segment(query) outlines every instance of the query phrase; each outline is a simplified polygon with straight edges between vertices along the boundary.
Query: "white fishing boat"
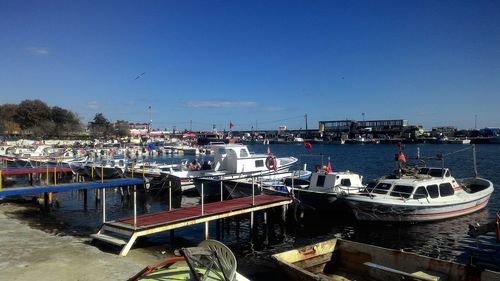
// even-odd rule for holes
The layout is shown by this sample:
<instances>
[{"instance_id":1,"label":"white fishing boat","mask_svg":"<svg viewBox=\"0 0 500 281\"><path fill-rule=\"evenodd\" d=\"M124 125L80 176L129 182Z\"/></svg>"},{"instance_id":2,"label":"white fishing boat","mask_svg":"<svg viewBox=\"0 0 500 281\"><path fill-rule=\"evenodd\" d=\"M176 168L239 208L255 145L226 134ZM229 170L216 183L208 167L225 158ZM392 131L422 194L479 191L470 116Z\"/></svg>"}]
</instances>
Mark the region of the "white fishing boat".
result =
<instances>
[{"instance_id":1,"label":"white fishing boat","mask_svg":"<svg viewBox=\"0 0 500 281\"><path fill-rule=\"evenodd\" d=\"M246 145L238 144L227 144L225 145L218 145L213 147L214 153L214 159L213 170L206 171L204 176L193 177L197 179L194 183L198 192L206 197L220 197L220 185L217 181L235 180L243 178L256 177L270 178L288 172L289 168L299 160L294 157L276 157L271 154L251 154ZM219 173L218 175L213 173Z\"/></svg>"},{"instance_id":2,"label":"white fishing boat","mask_svg":"<svg viewBox=\"0 0 500 281\"><path fill-rule=\"evenodd\" d=\"M402 173L383 177L368 184L365 192L347 195L343 199L349 206L357 220L416 222L446 219L471 213L480 210L486 206L493 191L493 185L491 181L478 177L459 179L452 177L450 170L446 168L434 168L425 167L421 168L414 168Z\"/></svg>"},{"instance_id":3,"label":"white fishing boat","mask_svg":"<svg viewBox=\"0 0 500 281\"><path fill-rule=\"evenodd\" d=\"M350 171L343 171L326 173L321 171L320 172L316 172L311 175L310 184L305 188L293 188L294 195L305 209L316 210L331 210L339 207L338 197L348 194L356 194L366 189L362 182L363 178L361 175Z\"/></svg>"},{"instance_id":4,"label":"white fishing boat","mask_svg":"<svg viewBox=\"0 0 500 281\"><path fill-rule=\"evenodd\" d=\"M362 243L339 239L329 240L275 254L272 257L286 274L289 280L305 281L322 280L341 280L345 281L366 280L392 281L407 280L435 281L440 280L458 281L467 280L478 280L487 281L500 280L500 273L488 270L482 270L476 267L429 257L399 250L395 250Z\"/></svg>"}]
</instances>

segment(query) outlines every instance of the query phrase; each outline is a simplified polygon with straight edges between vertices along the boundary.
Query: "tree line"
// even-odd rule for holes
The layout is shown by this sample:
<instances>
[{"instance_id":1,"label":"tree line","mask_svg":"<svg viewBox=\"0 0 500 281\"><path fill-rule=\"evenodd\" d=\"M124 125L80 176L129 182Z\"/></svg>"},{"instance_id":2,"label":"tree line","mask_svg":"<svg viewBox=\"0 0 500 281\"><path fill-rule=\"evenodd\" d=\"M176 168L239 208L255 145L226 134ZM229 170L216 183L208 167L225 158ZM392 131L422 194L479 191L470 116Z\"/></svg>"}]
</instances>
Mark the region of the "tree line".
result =
<instances>
[{"instance_id":1,"label":"tree line","mask_svg":"<svg viewBox=\"0 0 500 281\"><path fill-rule=\"evenodd\" d=\"M25 100L17 104L6 104L0 105L0 135L4 135L11 136L15 135L20 136L28 136L44 138L54 137L57 138L63 138L87 135L96 138L103 138L115 136L120 137L127 136L129 132L128 121L118 120L114 126L102 113L97 113L91 123L90 121L87 131L77 114L58 106L49 107L44 101L37 100Z\"/></svg>"}]
</instances>

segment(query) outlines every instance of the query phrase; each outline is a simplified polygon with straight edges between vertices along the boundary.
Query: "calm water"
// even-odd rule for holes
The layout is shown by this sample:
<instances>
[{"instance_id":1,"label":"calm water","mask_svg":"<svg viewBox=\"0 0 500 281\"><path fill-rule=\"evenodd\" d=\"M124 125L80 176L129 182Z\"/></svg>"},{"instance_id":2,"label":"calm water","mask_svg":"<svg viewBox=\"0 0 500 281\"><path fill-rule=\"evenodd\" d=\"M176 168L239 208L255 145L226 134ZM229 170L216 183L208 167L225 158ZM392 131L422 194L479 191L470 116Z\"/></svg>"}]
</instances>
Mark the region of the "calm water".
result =
<instances>
[{"instance_id":1,"label":"calm water","mask_svg":"<svg viewBox=\"0 0 500 281\"><path fill-rule=\"evenodd\" d=\"M253 280L268 280L272 278L284 278L271 261L270 255L299 246L331 238L338 237L395 249L400 249L434 257L466 263L474 256L478 258L484 267L500 270L500 246L490 252L480 248L476 240L468 236L468 224L475 222L484 223L494 218L495 214L500 211L500 190L495 190L486 209L463 217L431 223L407 224L360 223L341 214L308 214L300 223L290 222L284 226L278 222L278 214L270 214L268 227L261 225L262 215L256 218L258 227L253 236L249 235L249 221L243 218L240 223L232 222L224 228L220 238L237 254L240 271ZM314 145L312 151L308 152L302 145L271 145L271 152L278 156L295 156L301 160L296 168L302 168L305 163L310 171L314 169L314 165L328 162L328 156L334 170L349 170L362 174L365 181L390 173L394 167L393 159L398 147L394 145L379 144L371 145ZM101 223L101 206L95 204L93 193L89 192L89 199L86 209L83 204L83 196L81 192L69 192L58 194L60 206L48 215L40 216L39 221L42 227L56 227L59 231L74 235L86 236L97 231ZM473 176L472 150L454 152L471 146L422 144L404 146L407 158L415 157L419 146L421 156L445 155L445 166L450 168L453 176L457 178ZM200 225L176 230L176 239L171 243L168 234L157 235L138 246L155 246L147 248L155 254L165 249L170 250L184 246L197 244L203 238L203 229ZM500 145L477 145L477 168L480 176L490 180L497 186L500 182ZM168 209L168 193L154 190L147 194L138 193L139 213L151 212ZM122 203L119 191L107 190L107 220L132 215L132 203ZM199 203L198 197L182 196L178 195L173 198L173 207L185 206ZM250 150L256 153L266 153L267 145L249 145ZM165 162L179 162L183 157L164 157L155 160ZM212 222L210 234L215 239L216 227ZM441 167L441 161L427 164Z\"/></svg>"}]
</instances>

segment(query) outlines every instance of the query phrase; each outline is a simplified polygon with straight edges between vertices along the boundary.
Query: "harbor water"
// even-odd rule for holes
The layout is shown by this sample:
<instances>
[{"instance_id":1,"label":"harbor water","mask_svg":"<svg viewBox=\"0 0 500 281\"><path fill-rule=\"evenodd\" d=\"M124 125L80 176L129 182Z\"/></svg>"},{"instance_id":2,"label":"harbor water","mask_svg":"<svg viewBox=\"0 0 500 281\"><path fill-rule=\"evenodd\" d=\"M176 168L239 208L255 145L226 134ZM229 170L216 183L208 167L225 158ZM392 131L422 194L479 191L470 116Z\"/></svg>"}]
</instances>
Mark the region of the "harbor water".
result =
<instances>
[{"instance_id":1,"label":"harbor water","mask_svg":"<svg viewBox=\"0 0 500 281\"><path fill-rule=\"evenodd\" d=\"M256 217L258 227L254 233L250 235L248 218L243 218L237 222L233 220L222 225L210 224L210 237L215 238L215 233L219 232L221 241L228 245L238 257L238 270L252 280L268 280L274 278L284 278L271 259L271 254L300 246L332 238L341 238L420 254L467 264L473 261L482 267L500 271L500 245L493 249L485 249L473 238L468 235L468 224L490 222L500 210L500 192L497 187L486 208L478 212L457 218L434 222L411 224L377 223L358 222L342 213L306 213L304 217L298 220L291 219L285 224L279 223L278 214L268 216L268 225L264 227L262 215ZM270 144L270 152L277 156L294 156L300 159L295 169L302 169L306 163L308 170L313 170L315 165L330 163L334 171L350 170L362 175L364 182L391 173L395 166L394 157L398 150L397 145L383 144L357 145L333 145L313 144L312 149L308 150L301 144ZM102 222L102 207L94 199L95 194L89 191L88 204L84 205L83 192L57 193L58 207L47 213L25 214L25 219L33 221L38 228L50 228L63 235L87 236L98 231ZM471 145L435 144L406 144L404 150L407 158L416 157L418 150L421 156L429 156L444 155L444 161L427 161L429 166L448 167L455 178L460 178L473 176L473 161ZM169 233L159 234L137 243L134 249L140 247L154 255L161 256L165 251L170 252L177 248L196 245L203 237L203 224L175 230L175 239L171 241ZM491 180L496 188L500 182L500 145L476 145L477 157L477 169L479 176ZM168 193L160 189L153 189L146 193L138 192L138 214L167 210L169 202ZM132 200L123 201L121 191L117 189L106 191L106 219L111 220L132 215ZM199 198L195 195L181 195L177 194L172 197L172 208L199 204ZM175 164L188 156L161 156L150 160ZM249 146L250 151L257 153L266 153L267 145L255 144ZM208 154L203 160L211 159Z\"/></svg>"}]
</instances>

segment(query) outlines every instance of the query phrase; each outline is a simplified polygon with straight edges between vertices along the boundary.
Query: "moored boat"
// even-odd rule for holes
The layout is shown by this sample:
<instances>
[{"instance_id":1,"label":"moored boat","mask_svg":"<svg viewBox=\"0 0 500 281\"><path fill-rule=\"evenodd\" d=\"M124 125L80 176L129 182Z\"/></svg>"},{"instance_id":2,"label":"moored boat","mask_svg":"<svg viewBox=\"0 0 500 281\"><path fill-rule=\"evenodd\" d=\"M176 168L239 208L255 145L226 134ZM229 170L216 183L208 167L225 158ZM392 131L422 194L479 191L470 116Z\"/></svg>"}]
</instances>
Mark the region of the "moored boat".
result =
<instances>
[{"instance_id":1,"label":"moored boat","mask_svg":"<svg viewBox=\"0 0 500 281\"><path fill-rule=\"evenodd\" d=\"M491 281L500 279L500 273L488 270L480 270L479 268L444 260L437 259L399 250L395 250L341 239L333 239L306 246L273 255L272 257L291 280L305 281L310 280L380 280L386 281L395 280L423 280L427 281L436 280L478 280Z\"/></svg>"}]
</instances>

